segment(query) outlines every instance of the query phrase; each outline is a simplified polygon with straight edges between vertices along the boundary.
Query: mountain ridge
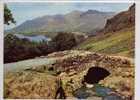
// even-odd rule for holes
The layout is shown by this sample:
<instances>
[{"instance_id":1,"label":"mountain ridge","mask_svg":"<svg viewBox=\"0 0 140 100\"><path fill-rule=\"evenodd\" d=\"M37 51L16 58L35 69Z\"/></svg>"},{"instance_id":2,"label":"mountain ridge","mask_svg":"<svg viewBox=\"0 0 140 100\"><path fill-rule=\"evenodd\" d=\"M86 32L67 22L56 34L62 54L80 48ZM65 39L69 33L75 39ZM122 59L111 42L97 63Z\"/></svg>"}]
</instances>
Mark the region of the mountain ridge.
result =
<instances>
[{"instance_id":1,"label":"mountain ridge","mask_svg":"<svg viewBox=\"0 0 140 100\"><path fill-rule=\"evenodd\" d=\"M114 12L102 12L94 10L80 11L78 11L76 10L63 15L61 14L51 15L47 15L30 20L28 20L24 22L18 26L10 30L9 31L9 32L14 33L24 33L45 32L62 32L60 31L69 32L75 32L75 31L88 33L93 32L97 30L99 30L103 28L106 22L106 20L114 15Z\"/></svg>"}]
</instances>

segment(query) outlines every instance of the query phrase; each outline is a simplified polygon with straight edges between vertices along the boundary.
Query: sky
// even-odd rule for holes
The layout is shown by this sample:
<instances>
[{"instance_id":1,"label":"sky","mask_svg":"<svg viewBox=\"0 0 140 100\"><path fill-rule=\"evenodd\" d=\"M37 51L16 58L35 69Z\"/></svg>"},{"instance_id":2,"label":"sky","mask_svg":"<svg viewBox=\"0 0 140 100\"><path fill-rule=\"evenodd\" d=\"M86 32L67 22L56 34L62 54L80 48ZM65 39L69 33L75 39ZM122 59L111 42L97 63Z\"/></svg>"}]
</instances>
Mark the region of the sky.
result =
<instances>
[{"instance_id":1,"label":"sky","mask_svg":"<svg viewBox=\"0 0 140 100\"><path fill-rule=\"evenodd\" d=\"M69 3L71 2L67 3L59 3L55 2L51 3L43 2L45 3L25 3L21 2L23 3L18 2L17 4L17 2L9 3L11 2L7 3L7 5L11 11L16 21L16 26L15 24L5 25L5 29L9 29L15 27L19 25L25 21L28 20L32 20L32 19L46 15L52 15L61 14L65 14L75 10L84 11L86 11L90 9L91 10L95 10L107 12L120 12L128 9L131 4L132 6L132 3Z\"/></svg>"}]
</instances>

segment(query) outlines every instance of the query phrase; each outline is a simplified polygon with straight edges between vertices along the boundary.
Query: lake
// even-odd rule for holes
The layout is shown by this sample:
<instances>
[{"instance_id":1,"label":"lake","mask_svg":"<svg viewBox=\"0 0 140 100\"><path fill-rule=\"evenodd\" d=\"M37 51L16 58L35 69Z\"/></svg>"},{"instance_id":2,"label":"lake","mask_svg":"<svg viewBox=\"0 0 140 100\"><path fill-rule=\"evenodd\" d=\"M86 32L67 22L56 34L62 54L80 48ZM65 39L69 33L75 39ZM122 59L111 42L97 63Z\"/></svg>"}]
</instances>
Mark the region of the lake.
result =
<instances>
[{"instance_id":1,"label":"lake","mask_svg":"<svg viewBox=\"0 0 140 100\"><path fill-rule=\"evenodd\" d=\"M44 35L34 35L30 36L21 34L15 34L18 38L23 39L28 39L30 41L36 42L47 41L51 41L51 38L48 37Z\"/></svg>"}]
</instances>

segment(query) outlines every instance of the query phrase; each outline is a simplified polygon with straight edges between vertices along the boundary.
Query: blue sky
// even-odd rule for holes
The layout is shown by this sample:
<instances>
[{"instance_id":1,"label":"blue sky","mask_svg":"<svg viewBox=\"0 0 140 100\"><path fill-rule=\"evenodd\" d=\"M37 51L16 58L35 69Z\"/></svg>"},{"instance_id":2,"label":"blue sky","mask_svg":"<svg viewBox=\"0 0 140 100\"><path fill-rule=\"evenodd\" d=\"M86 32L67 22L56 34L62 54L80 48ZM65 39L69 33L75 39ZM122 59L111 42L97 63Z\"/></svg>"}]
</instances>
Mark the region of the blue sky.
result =
<instances>
[{"instance_id":1,"label":"blue sky","mask_svg":"<svg viewBox=\"0 0 140 100\"><path fill-rule=\"evenodd\" d=\"M61 14L65 14L70 12L74 10L78 10L83 11L89 10L89 9L102 11L107 12L119 12L125 10L127 10L130 5L133 5L130 3L47 3L43 2L45 3L8 3L7 5L10 9L11 10L16 21L17 22L16 25L12 24L8 26L6 24L5 29L9 29L14 27L24 22L24 21L33 19L37 17L39 17L45 15L50 15Z\"/></svg>"}]
</instances>

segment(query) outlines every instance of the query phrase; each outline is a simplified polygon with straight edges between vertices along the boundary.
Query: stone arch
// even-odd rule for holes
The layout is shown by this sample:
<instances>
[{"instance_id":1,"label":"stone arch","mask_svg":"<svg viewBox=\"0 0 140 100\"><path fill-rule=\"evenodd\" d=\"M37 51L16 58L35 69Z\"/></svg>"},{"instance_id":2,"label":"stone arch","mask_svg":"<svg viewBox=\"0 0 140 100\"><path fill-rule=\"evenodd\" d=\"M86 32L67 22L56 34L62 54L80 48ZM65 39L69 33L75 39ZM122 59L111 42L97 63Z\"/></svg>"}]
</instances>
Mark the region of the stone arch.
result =
<instances>
[{"instance_id":1,"label":"stone arch","mask_svg":"<svg viewBox=\"0 0 140 100\"><path fill-rule=\"evenodd\" d=\"M89 84L95 84L99 82L99 81L104 79L106 77L110 75L110 72L104 68L98 67L93 67L89 68L89 69L87 73L84 77L84 82L88 83Z\"/></svg>"}]
</instances>

